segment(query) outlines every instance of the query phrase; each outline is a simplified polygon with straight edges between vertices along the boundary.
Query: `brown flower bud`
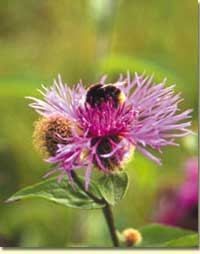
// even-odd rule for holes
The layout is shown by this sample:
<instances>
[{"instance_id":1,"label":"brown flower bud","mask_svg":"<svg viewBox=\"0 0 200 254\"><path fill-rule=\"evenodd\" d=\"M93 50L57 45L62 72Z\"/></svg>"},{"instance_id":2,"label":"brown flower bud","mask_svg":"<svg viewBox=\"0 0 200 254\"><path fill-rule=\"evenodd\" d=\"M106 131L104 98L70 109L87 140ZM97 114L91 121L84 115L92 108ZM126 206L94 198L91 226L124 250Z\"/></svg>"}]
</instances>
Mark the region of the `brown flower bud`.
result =
<instances>
[{"instance_id":1,"label":"brown flower bud","mask_svg":"<svg viewBox=\"0 0 200 254\"><path fill-rule=\"evenodd\" d=\"M53 115L53 116L41 118L40 120L36 122L35 129L33 136L34 140L34 144L37 150L46 158L50 157L55 155L57 149L57 145L60 144L67 144L67 142L63 139L61 138L66 138L71 136L71 131L70 124L69 120L62 116L57 115Z\"/></svg>"}]
</instances>

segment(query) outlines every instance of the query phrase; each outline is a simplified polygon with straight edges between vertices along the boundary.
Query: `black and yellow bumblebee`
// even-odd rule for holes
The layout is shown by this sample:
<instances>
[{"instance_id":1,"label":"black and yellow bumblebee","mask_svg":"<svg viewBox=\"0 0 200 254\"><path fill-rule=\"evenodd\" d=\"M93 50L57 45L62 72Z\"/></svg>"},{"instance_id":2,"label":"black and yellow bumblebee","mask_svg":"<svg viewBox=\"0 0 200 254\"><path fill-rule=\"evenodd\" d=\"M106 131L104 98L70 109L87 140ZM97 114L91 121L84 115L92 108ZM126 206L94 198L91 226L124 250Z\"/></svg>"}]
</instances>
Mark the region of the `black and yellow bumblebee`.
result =
<instances>
[{"instance_id":1,"label":"black and yellow bumblebee","mask_svg":"<svg viewBox=\"0 0 200 254\"><path fill-rule=\"evenodd\" d=\"M105 103L112 99L113 104L116 108L120 105L125 101L125 96L124 94L119 87L115 84L104 84L98 83L90 86L87 91L86 98L86 102L92 107L96 106L94 105L100 106L103 102Z\"/></svg>"}]
</instances>

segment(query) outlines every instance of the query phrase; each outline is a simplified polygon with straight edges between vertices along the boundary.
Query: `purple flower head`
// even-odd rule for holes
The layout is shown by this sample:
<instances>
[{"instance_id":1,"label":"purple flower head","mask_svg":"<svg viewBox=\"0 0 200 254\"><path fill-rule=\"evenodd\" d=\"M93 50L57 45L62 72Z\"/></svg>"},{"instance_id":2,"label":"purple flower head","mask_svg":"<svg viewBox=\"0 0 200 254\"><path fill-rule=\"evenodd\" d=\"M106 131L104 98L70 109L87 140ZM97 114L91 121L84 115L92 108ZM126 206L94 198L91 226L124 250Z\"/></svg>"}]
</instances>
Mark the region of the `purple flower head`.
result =
<instances>
[{"instance_id":1,"label":"purple flower head","mask_svg":"<svg viewBox=\"0 0 200 254\"><path fill-rule=\"evenodd\" d=\"M185 179L178 189L173 188L169 189L170 188L164 189L159 199L159 205L157 210L156 219L157 222L167 224L173 226L177 226L195 230L199 229L198 228L198 158L191 158L186 162L185 167Z\"/></svg>"},{"instance_id":2,"label":"purple flower head","mask_svg":"<svg viewBox=\"0 0 200 254\"><path fill-rule=\"evenodd\" d=\"M198 205L198 159L196 158L191 158L186 162L185 169L185 181L180 188L178 194L178 199L181 200L182 206L185 208L190 209L190 208Z\"/></svg>"},{"instance_id":3,"label":"purple flower head","mask_svg":"<svg viewBox=\"0 0 200 254\"><path fill-rule=\"evenodd\" d=\"M179 95L174 95L174 86L165 87L165 80L159 84L152 83L153 77L145 77L136 73L132 80L128 72L126 79L121 76L115 84L105 84L106 77L104 76L98 83L91 86L86 91L81 81L71 89L67 84L63 84L60 75L58 78L58 82L54 81L54 84L49 88L42 86L44 91L39 90L44 97L44 100L28 97L34 101L29 105L47 120L48 124L44 127L39 124L40 128L35 128L40 131L42 130L46 133L42 137L42 145L47 147L47 140L51 140L54 145L54 153L49 154L48 162L59 164L55 169L46 175L49 175L57 171L61 171L59 178L60 181L65 173L67 173L72 184L71 171L86 167L86 178L85 185L87 190L89 182L90 176L93 165L103 172L110 174L114 171L122 167L122 163L130 156L133 149L136 149L160 165L160 158L155 157L149 150L149 147L159 152L163 146L172 145L176 145L174 138L182 137L191 133L187 128L192 124L187 120L192 110L187 110L182 113L179 112L178 105L181 100ZM52 119L60 119L59 124ZM52 129L51 122L55 122ZM63 130L60 122L64 124ZM52 139L52 131L55 132Z\"/></svg>"}]
</instances>

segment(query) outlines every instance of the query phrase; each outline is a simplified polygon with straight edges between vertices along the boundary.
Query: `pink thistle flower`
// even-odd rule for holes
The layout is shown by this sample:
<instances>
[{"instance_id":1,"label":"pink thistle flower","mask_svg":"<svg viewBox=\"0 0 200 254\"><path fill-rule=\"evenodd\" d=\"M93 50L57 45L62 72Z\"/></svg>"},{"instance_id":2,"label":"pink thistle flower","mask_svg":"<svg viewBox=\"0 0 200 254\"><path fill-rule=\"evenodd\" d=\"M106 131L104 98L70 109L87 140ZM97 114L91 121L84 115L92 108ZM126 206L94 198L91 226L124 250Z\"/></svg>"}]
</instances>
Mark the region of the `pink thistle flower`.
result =
<instances>
[{"instance_id":1,"label":"pink thistle flower","mask_svg":"<svg viewBox=\"0 0 200 254\"><path fill-rule=\"evenodd\" d=\"M196 230L198 229L198 158L191 158L185 162L185 173L183 182L177 189L173 188L169 189L164 189L159 199L159 204L157 209L156 220L157 222L162 223L173 226L177 226L189 229Z\"/></svg>"},{"instance_id":2,"label":"pink thistle flower","mask_svg":"<svg viewBox=\"0 0 200 254\"><path fill-rule=\"evenodd\" d=\"M155 162L161 164L161 160L149 151L149 147L161 153L161 147L172 145L176 145L174 138L181 137L193 133L187 129L192 123L187 120L192 110L187 110L182 113L179 113L178 105L182 99L180 99L180 94L174 96L174 86L165 87L165 80L159 84L152 83L153 77L145 77L136 73L131 81L129 72L124 80L122 74L115 84L105 84L106 76L102 77L99 83L91 86L86 91L81 81L77 85L72 88L62 82L61 77L58 75L58 82L54 81L53 85L49 89L42 85L43 91L38 90L44 96L44 100L31 97L27 97L34 101L29 105L36 110L39 114L48 119L55 118L64 118L59 122L65 122L67 130L63 132L60 123L54 123L53 129L58 137L55 142L54 138L48 136L52 131L49 124L46 127L38 128L46 131L46 136L43 135L42 146L46 146L48 139L48 145L56 143L57 149L54 154L47 159L48 162L59 164L60 165L46 175L49 175L57 171L61 171L60 181L65 173L67 173L72 184L71 172L86 166L86 174L85 187L88 188L90 176L93 165L103 172L110 174L116 169L120 168L124 160L130 156L132 148L136 149ZM63 133L69 133L65 137Z\"/></svg>"},{"instance_id":3,"label":"pink thistle flower","mask_svg":"<svg viewBox=\"0 0 200 254\"><path fill-rule=\"evenodd\" d=\"M178 197L181 202L183 207L189 209L195 207L193 206L198 206L198 159L194 157L195 158L192 158L188 159L185 165L185 181L182 185L179 190Z\"/></svg>"}]
</instances>

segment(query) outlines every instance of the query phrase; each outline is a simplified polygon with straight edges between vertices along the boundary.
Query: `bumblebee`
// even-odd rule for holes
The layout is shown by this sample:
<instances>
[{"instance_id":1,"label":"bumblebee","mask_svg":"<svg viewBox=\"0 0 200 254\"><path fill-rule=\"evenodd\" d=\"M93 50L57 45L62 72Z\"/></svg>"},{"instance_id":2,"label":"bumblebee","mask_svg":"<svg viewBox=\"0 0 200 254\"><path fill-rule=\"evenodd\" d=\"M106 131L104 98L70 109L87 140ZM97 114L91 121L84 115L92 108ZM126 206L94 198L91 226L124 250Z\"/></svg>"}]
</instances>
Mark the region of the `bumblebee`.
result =
<instances>
[{"instance_id":1,"label":"bumblebee","mask_svg":"<svg viewBox=\"0 0 200 254\"><path fill-rule=\"evenodd\" d=\"M91 85L88 89L86 96L86 102L92 107L96 106L94 105L100 106L103 102L105 103L112 99L114 107L116 107L116 108L125 101L125 95L117 85L113 84L106 84L96 83L98 84Z\"/></svg>"}]
</instances>

